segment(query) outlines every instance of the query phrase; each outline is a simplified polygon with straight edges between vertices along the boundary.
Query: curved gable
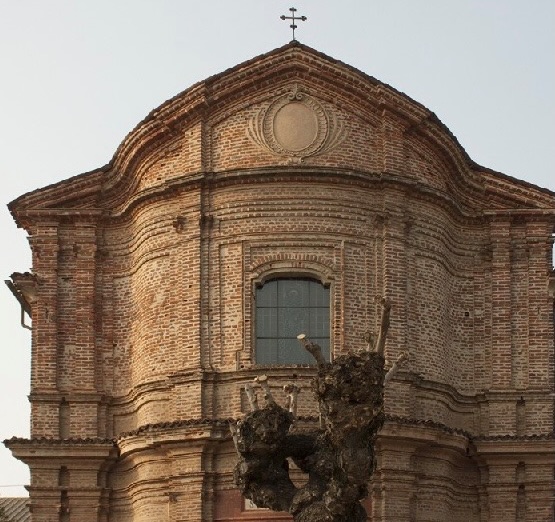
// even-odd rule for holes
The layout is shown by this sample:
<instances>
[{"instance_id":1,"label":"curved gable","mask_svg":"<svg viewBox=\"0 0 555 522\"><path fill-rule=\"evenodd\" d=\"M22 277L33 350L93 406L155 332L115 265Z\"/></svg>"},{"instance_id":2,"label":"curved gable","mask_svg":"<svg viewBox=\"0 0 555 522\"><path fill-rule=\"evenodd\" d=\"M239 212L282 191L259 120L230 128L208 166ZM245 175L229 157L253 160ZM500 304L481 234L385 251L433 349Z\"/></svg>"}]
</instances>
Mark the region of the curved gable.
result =
<instances>
[{"instance_id":1,"label":"curved gable","mask_svg":"<svg viewBox=\"0 0 555 522\"><path fill-rule=\"evenodd\" d=\"M355 69L300 44L293 43L231 69L190 88L152 112L125 140L115 156L110 186L117 186L119 204L133 193L197 173L279 168L290 165L349 170L376 175L385 172L398 178L407 178L413 183L430 185L433 189L446 193L464 177L468 183L480 184L479 177L473 176L464 152L432 113L403 94ZM426 164L426 169L419 168L422 161Z\"/></svg>"},{"instance_id":2,"label":"curved gable","mask_svg":"<svg viewBox=\"0 0 555 522\"><path fill-rule=\"evenodd\" d=\"M491 207L553 207L553 193L487 170L475 164L449 131L432 112L406 95L352 67L296 42L287 45L243 63L194 85L153 110L123 141L109 164L102 168L18 198L9 207L21 224L22 208L108 208L117 215L141 199L184 183L198 183L206 173L214 174L239 171L280 170L287 166L364 175L368 182L388 180L437 195L472 213Z\"/></svg>"},{"instance_id":3,"label":"curved gable","mask_svg":"<svg viewBox=\"0 0 555 522\"><path fill-rule=\"evenodd\" d=\"M493 202L487 189L496 184L497 200L505 200L508 207L532 204L536 206L552 205L552 193L529 186L516 190L504 183L493 183L491 174L471 160L456 139L435 114L406 95L350 66L296 42L292 43L239 65L193 86L157 108L125 139L114 158L112 174L105 188L115 194L110 206L122 209L133 199L164 186L193 181L200 173L222 173L262 169L266 172L292 166L300 168L363 173L372 181L388 179L422 189L452 201L457 206L473 212L486 208ZM518 196L523 190L527 193L522 200Z\"/></svg>"}]
</instances>

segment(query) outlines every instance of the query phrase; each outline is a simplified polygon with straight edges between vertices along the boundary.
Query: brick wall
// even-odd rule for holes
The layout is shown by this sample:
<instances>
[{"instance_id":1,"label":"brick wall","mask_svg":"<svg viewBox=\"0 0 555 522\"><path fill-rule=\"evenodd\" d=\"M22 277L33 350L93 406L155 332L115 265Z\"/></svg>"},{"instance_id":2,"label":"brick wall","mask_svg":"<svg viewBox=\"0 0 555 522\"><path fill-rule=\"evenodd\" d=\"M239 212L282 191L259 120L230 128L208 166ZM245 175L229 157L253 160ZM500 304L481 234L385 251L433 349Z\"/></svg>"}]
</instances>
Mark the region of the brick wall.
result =
<instances>
[{"instance_id":1,"label":"brick wall","mask_svg":"<svg viewBox=\"0 0 555 522\"><path fill-rule=\"evenodd\" d=\"M433 113L407 97L349 67L295 43L206 81L162 105L125 139L111 165L101 174L84 175L19 198L11 208L17 220L30 231L37 299L33 307L32 440L10 442L13 452L32 466L34 520L109 520L117 522L159 520L285 520L284 516L246 509L232 485L233 450L225 420L247 411L243 385L264 370L278 399L283 400L282 385L295 380L302 388L299 412L309 423L317 410L308 387L314 369L303 367L258 368L254 356L254 298L256 285L275 275L313 276L330 287L332 357L365 347L368 332L377 329L379 311L374 297L388 295L394 308L385 355L392 361L403 349L411 352L409 364L386 389L387 423L378 446L379 460L367 508L374 521L429 520L551 520L553 476L553 296L549 294L555 194L476 167ZM315 113L304 135L302 118L296 123L303 146L285 151L279 141L280 109L294 99L301 114ZM63 468L70 478L52 489Z\"/></svg>"}]
</instances>

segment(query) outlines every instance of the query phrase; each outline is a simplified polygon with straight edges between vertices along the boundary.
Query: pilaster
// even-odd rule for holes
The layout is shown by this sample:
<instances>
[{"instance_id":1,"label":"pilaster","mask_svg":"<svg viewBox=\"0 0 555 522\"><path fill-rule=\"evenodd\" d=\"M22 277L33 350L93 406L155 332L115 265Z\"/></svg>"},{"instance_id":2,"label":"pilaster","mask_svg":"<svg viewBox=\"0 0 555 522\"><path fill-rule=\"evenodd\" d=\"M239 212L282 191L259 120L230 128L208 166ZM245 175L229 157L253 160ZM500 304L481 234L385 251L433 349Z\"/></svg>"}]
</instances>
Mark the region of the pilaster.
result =
<instances>
[{"instance_id":1,"label":"pilaster","mask_svg":"<svg viewBox=\"0 0 555 522\"><path fill-rule=\"evenodd\" d=\"M491 343L492 347L491 366L491 388L498 390L508 389L511 384L512 371L511 354L511 270L510 247L510 221L506 219L494 219L490 225L490 237L492 248L492 259L491 263L492 277L492 300L491 304L492 308Z\"/></svg>"},{"instance_id":2,"label":"pilaster","mask_svg":"<svg viewBox=\"0 0 555 522\"><path fill-rule=\"evenodd\" d=\"M56 358L58 341L57 336L58 291L57 282L58 260L58 222L54 220L42 222L35 227L29 241L31 246L33 270L37 281L37 295L32 314L33 323L32 346L31 392L36 393L57 391L57 379ZM31 427L33 431L33 421Z\"/></svg>"}]
</instances>

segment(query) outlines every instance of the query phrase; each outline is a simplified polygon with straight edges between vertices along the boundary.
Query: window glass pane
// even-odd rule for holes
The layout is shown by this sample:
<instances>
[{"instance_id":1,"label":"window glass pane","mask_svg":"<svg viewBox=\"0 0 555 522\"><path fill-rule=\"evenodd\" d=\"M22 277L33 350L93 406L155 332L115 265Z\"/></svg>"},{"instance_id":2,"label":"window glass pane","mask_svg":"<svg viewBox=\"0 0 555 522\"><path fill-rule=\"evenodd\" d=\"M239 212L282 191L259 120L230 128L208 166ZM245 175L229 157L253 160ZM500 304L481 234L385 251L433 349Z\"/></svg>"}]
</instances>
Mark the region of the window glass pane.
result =
<instances>
[{"instance_id":1,"label":"window glass pane","mask_svg":"<svg viewBox=\"0 0 555 522\"><path fill-rule=\"evenodd\" d=\"M329 337L330 323L329 308L310 308L309 311L309 326L307 330L307 334L314 338Z\"/></svg>"},{"instance_id":2,"label":"window glass pane","mask_svg":"<svg viewBox=\"0 0 555 522\"><path fill-rule=\"evenodd\" d=\"M304 333L312 340L321 346L324 357L330 361L330 312L329 308L330 290L317 281L310 279L283 278L269 281L262 287L256 289L255 310L256 363L262 365L315 364L315 360L302 346L296 338L298 334Z\"/></svg>"},{"instance_id":3,"label":"window glass pane","mask_svg":"<svg viewBox=\"0 0 555 522\"><path fill-rule=\"evenodd\" d=\"M297 339L280 339L278 342L278 364L315 364L313 357L304 349Z\"/></svg>"},{"instance_id":4,"label":"window glass pane","mask_svg":"<svg viewBox=\"0 0 555 522\"><path fill-rule=\"evenodd\" d=\"M278 308L278 333L281 338L295 338L301 333L308 333L309 321L309 309L303 308Z\"/></svg>"},{"instance_id":5,"label":"window glass pane","mask_svg":"<svg viewBox=\"0 0 555 522\"><path fill-rule=\"evenodd\" d=\"M317 283L310 285L310 306L326 307L329 308L329 287L325 288L322 284Z\"/></svg>"},{"instance_id":6,"label":"window glass pane","mask_svg":"<svg viewBox=\"0 0 555 522\"><path fill-rule=\"evenodd\" d=\"M260 338L276 338L278 335L278 327L277 308L258 308L256 312L256 336Z\"/></svg>"},{"instance_id":7,"label":"window glass pane","mask_svg":"<svg viewBox=\"0 0 555 522\"><path fill-rule=\"evenodd\" d=\"M277 364L278 358L277 339L258 339L256 346L256 363L259 364L266 365Z\"/></svg>"},{"instance_id":8,"label":"window glass pane","mask_svg":"<svg viewBox=\"0 0 555 522\"><path fill-rule=\"evenodd\" d=\"M278 280L278 307L304 307L309 306L309 285L310 281L306 280L285 279L281 280Z\"/></svg>"},{"instance_id":9,"label":"window glass pane","mask_svg":"<svg viewBox=\"0 0 555 522\"><path fill-rule=\"evenodd\" d=\"M277 306L277 280L273 280L268 282L261 287L256 290L256 307L273 307Z\"/></svg>"}]
</instances>

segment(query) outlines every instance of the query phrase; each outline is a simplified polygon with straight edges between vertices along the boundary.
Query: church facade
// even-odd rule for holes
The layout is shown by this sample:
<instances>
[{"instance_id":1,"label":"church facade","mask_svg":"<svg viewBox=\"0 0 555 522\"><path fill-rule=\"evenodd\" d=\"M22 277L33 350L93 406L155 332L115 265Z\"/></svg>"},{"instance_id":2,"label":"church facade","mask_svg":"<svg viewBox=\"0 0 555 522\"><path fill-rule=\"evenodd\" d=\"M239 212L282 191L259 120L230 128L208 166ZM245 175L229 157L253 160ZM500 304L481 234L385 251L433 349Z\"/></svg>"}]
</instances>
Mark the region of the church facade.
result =
<instances>
[{"instance_id":1,"label":"church facade","mask_svg":"<svg viewBox=\"0 0 555 522\"><path fill-rule=\"evenodd\" d=\"M299 385L299 422L311 425L318 421L309 382L315 371L294 337L302 331L323 346L326 358L365 348L379 325L379 297L386 296L393 303L385 356L391 361L406 350L410 360L385 388L386 422L377 442L378 465L369 486L367 509L372 522L433 521L441 522L552 521L555 459L554 418L554 347L552 239L555 228L555 193L476 165L434 113L388 85L295 41L197 84L155 109L125 138L109 165L21 196L9 205L17 225L28 231L33 260L32 273L13 273L10 286L32 318L31 438L4 441L16 457L31 466L30 501L33 522L264 521L290 520L289 515L260 509L241 498L232 481L236 455L227 423L249 411L244 385L266 373L275 398L284 402L283 384Z\"/></svg>"}]
</instances>

